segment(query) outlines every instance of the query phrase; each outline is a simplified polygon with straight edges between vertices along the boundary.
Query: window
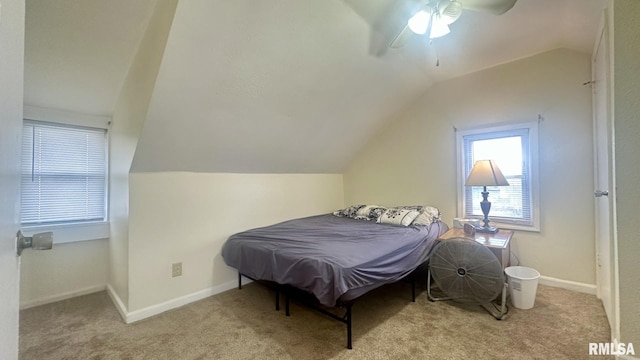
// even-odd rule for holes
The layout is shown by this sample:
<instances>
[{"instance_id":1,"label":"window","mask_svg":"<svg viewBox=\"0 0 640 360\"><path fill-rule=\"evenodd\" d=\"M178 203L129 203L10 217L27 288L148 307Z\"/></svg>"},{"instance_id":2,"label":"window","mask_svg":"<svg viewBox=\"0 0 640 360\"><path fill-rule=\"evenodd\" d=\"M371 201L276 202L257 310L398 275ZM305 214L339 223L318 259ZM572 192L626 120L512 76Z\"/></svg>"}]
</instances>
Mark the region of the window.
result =
<instances>
[{"instance_id":1,"label":"window","mask_svg":"<svg viewBox=\"0 0 640 360\"><path fill-rule=\"evenodd\" d=\"M21 226L35 226L105 221L107 216L106 194L107 184L107 141L105 129L74 126L25 120L23 127L22 160Z\"/></svg>"},{"instance_id":2,"label":"window","mask_svg":"<svg viewBox=\"0 0 640 360\"><path fill-rule=\"evenodd\" d=\"M474 164L477 160L494 159L510 185L508 186L487 187L489 194L489 200L492 204L489 216L492 224L506 228L539 231L538 189L537 184L537 123L530 123L485 127L477 129L463 130L457 132L458 161L458 170L459 216L466 218L482 218L483 214L480 207L482 187L473 186L469 188L463 185Z\"/></svg>"}]
</instances>

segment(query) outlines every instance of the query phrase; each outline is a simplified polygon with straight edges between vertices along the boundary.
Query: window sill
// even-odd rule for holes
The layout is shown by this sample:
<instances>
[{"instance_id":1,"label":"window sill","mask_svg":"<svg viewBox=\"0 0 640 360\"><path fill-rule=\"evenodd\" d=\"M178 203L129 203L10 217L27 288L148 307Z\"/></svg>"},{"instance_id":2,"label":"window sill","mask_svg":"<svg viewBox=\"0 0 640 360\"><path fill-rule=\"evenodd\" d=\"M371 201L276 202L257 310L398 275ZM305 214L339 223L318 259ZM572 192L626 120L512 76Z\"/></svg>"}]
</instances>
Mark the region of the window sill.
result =
<instances>
[{"instance_id":1,"label":"window sill","mask_svg":"<svg viewBox=\"0 0 640 360\"><path fill-rule=\"evenodd\" d=\"M27 236L31 236L36 233L52 231L54 234L53 244L58 244L103 239L110 238L110 225L108 221L101 221L97 222L79 223L69 224L47 225L25 226L21 228L22 232Z\"/></svg>"},{"instance_id":2,"label":"window sill","mask_svg":"<svg viewBox=\"0 0 640 360\"><path fill-rule=\"evenodd\" d=\"M540 231L539 227L533 226L519 225L507 223L502 223L495 221L496 222L492 221L491 220L490 225L496 227L500 229L512 230L516 231L520 231L535 232L539 233Z\"/></svg>"}]
</instances>

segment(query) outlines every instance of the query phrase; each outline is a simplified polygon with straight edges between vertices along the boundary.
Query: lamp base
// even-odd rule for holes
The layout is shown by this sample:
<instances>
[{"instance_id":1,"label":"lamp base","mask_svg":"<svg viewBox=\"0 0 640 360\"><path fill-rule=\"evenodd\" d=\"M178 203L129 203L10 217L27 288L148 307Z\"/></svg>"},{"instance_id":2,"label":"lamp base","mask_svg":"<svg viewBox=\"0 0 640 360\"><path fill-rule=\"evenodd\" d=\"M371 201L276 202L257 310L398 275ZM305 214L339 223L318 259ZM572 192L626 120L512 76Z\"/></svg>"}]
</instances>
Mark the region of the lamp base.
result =
<instances>
[{"instance_id":1,"label":"lamp base","mask_svg":"<svg viewBox=\"0 0 640 360\"><path fill-rule=\"evenodd\" d=\"M477 227L475 231L478 233L487 233L494 234L498 232L499 230L497 227L487 226L483 227Z\"/></svg>"}]
</instances>

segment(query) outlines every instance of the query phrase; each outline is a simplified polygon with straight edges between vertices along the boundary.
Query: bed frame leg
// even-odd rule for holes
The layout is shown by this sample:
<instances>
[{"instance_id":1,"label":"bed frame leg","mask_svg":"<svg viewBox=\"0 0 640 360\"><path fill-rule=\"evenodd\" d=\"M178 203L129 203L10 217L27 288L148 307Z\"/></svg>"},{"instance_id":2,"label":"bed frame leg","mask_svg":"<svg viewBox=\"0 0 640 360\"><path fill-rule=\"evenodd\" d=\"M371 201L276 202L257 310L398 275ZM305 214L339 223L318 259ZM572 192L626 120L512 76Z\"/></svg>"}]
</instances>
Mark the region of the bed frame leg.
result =
<instances>
[{"instance_id":1,"label":"bed frame leg","mask_svg":"<svg viewBox=\"0 0 640 360\"><path fill-rule=\"evenodd\" d=\"M346 304L346 313L345 317L347 328L347 347L348 349L352 349L352 303L350 302Z\"/></svg>"},{"instance_id":2,"label":"bed frame leg","mask_svg":"<svg viewBox=\"0 0 640 360\"><path fill-rule=\"evenodd\" d=\"M425 285L426 289L428 289L430 285L430 274L429 269L427 264L427 272L425 280Z\"/></svg>"},{"instance_id":3,"label":"bed frame leg","mask_svg":"<svg viewBox=\"0 0 640 360\"><path fill-rule=\"evenodd\" d=\"M431 279L430 268L428 268L427 273L427 286L426 284L427 290L427 295L428 299L430 302L434 302L435 300L432 295L431 292Z\"/></svg>"},{"instance_id":4,"label":"bed frame leg","mask_svg":"<svg viewBox=\"0 0 640 360\"><path fill-rule=\"evenodd\" d=\"M280 289L277 285L275 291L275 307L276 311L279 311L280 309L280 303L279 298L280 300Z\"/></svg>"},{"instance_id":5,"label":"bed frame leg","mask_svg":"<svg viewBox=\"0 0 640 360\"><path fill-rule=\"evenodd\" d=\"M239 271L238 274L238 289L242 289L242 275Z\"/></svg>"}]
</instances>

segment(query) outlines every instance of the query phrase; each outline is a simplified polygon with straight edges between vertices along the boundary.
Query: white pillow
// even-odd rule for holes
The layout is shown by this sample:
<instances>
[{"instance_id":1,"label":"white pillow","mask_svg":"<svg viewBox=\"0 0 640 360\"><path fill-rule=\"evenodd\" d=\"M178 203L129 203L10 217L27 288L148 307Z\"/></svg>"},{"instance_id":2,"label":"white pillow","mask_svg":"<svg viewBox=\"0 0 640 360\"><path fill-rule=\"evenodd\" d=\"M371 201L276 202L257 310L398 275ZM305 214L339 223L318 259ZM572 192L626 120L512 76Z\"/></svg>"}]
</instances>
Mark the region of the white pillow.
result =
<instances>
[{"instance_id":1,"label":"white pillow","mask_svg":"<svg viewBox=\"0 0 640 360\"><path fill-rule=\"evenodd\" d=\"M424 206L418 217L414 220L413 225L424 225L428 226L437 221L440 220L440 212L437 208L430 206Z\"/></svg>"},{"instance_id":2,"label":"white pillow","mask_svg":"<svg viewBox=\"0 0 640 360\"><path fill-rule=\"evenodd\" d=\"M368 205L364 207L359 209L356 214L358 218L369 220L377 220L387 209L388 208L376 205Z\"/></svg>"},{"instance_id":3,"label":"white pillow","mask_svg":"<svg viewBox=\"0 0 640 360\"><path fill-rule=\"evenodd\" d=\"M390 224L408 226L420 215L419 211L409 209L389 208L377 219L377 223Z\"/></svg>"},{"instance_id":4,"label":"white pillow","mask_svg":"<svg viewBox=\"0 0 640 360\"><path fill-rule=\"evenodd\" d=\"M356 218L358 210L365 207L365 205L353 205L346 208L334 211L333 214L334 215L339 217L343 217Z\"/></svg>"}]
</instances>

